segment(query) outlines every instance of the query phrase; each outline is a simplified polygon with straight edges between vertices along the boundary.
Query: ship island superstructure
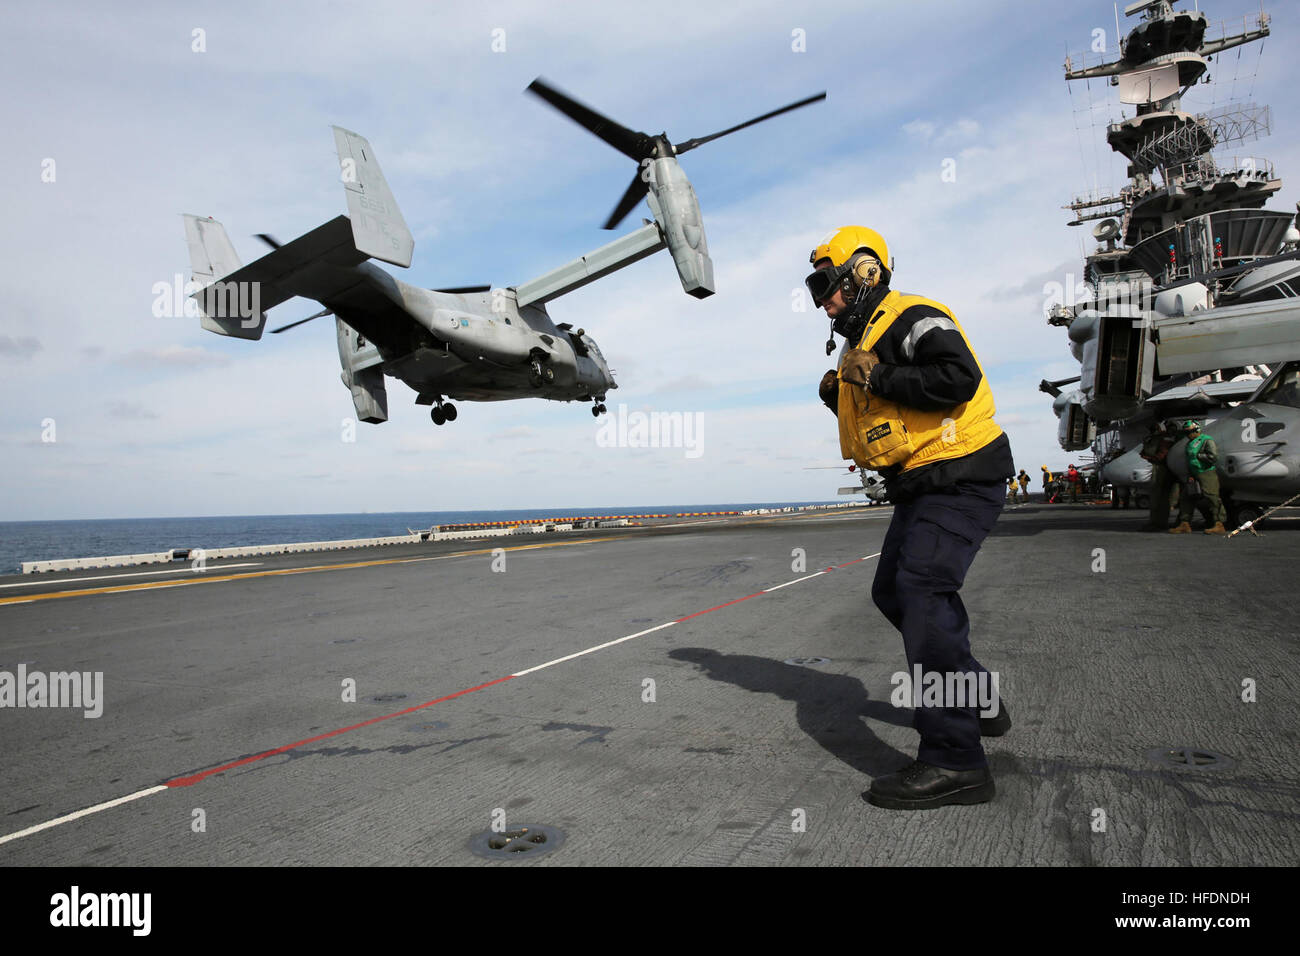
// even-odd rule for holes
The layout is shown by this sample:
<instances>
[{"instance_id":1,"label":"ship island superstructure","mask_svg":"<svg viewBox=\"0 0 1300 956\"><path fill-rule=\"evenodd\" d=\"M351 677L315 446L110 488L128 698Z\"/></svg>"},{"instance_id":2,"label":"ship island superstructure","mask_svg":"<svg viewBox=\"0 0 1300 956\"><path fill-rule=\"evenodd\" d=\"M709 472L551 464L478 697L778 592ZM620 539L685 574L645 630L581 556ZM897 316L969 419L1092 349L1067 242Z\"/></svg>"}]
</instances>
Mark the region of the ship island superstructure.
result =
<instances>
[{"instance_id":1,"label":"ship island superstructure","mask_svg":"<svg viewBox=\"0 0 1300 956\"><path fill-rule=\"evenodd\" d=\"M1084 261L1085 301L1056 303L1047 312L1048 323L1068 329L1071 351L1080 364L1080 377L1039 385L1054 398L1060 446L1069 451L1091 448L1102 477L1117 487L1141 486L1150 478L1136 450L1150 421L1185 416L1211 421L1300 360L1300 253L1294 213L1263 208L1283 184L1269 161L1254 156L1224 156L1224 149L1270 134L1270 107L1239 100L1201 114L1186 111L1181 101L1194 84L1209 82L1212 57L1269 36L1270 20L1264 11L1242 22L1240 30L1212 29L1204 11L1174 10L1168 0L1143 0L1125 7L1125 16L1142 18L1121 41L1118 59L1066 58L1066 82L1107 78L1134 113L1107 126L1106 143L1127 161L1127 184L1112 194L1089 193L1070 202L1071 227L1093 222L1098 245Z\"/></svg>"}]
</instances>

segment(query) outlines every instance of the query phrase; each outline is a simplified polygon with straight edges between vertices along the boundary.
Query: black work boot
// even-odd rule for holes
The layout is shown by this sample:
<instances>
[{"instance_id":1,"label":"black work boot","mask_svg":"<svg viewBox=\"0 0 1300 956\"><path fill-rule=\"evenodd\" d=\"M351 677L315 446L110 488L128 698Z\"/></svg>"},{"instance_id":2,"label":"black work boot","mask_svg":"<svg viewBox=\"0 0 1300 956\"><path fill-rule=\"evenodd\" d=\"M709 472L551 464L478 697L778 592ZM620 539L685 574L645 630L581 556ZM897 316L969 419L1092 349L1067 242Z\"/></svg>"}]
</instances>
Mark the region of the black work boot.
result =
<instances>
[{"instance_id":1,"label":"black work boot","mask_svg":"<svg viewBox=\"0 0 1300 956\"><path fill-rule=\"evenodd\" d=\"M951 770L917 761L902 771L875 779L866 797L872 805L890 809L930 809L952 804L970 805L991 801L995 793L994 780L987 766L972 770L961 771Z\"/></svg>"},{"instance_id":2,"label":"black work boot","mask_svg":"<svg viewBox=\"0 0 1300 956\"><path fill-rule=\"evenodd\" d=\"M999 710L997 714L989 718L979 717L980 737L996 737L1004 735L1011 728L1011 721L1008 710L1004 701L998 700Z\"/></svg>"}]
</instances>

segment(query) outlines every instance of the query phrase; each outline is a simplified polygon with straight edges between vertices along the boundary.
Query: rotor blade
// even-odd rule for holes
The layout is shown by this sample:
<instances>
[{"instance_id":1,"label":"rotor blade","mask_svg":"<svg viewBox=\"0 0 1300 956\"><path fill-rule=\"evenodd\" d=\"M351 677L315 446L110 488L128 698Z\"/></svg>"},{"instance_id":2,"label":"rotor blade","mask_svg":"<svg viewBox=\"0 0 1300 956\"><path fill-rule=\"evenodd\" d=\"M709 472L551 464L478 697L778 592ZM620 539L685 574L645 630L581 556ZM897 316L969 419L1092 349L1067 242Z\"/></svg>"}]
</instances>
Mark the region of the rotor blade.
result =
<instances>
[{"instance_id":1,"label":"rotor blade","mask_svg":"<svg viewBox=\"0 0 1300 956\"><path fill-rule=\"evenodd\" d=\"M654 140L642 132L632 131L568 96L546 83L539 76L526 89L545 101L625 155L639 162L651 154L654 146Z\"/></svg>"},{"instance_id":2,"label":"rotor blade","mask_svg":"<svg viewBox=\"0 0 1300 956\"><path fill-rule=\"evenodd\" d=\"M305 318L275 329L271 330L271 334L276 334L300 325L317 318L332 314L332 310L326 309Z\"/></svg>"},{"instance_id":3,"label":"rotor blade","mask_svg":"<svg viewBox=\"0 0 1300 956\"><path fill-rule=\"evenodd\" d=\"M283 244L270 235L265 233L260 233L255 236L261 240L273 249L279 249Z\"/></svg>"},{"instance_id":4,"label":"rotor blade","mask_svg":"<svg viewBox=\"0 0 1300 956\"><path fill-rule=\"evenodd\" d=\"M793 110L825 99L827 94L823 91L818 94L788 105L727 129L704 137L691 139L675 146L677 155L716 139L760 122Z\"/></svg>"},{"instance_id":5,"label":"rotor blade","mask_svg":"<svg viewBox=\"0 0 1300 956\"><path fill-rule=\"evenodd\" d=\"M602 228L609 230L616 228L645 196L649 188L648 183L642 178L639 170Z\"/></svg>"},{"instance_id":6,"label":"rotor blade","mask_svg":"<svg viewBox=\"0 0 1300 956\"><path fill-rule=\"evenodd\" d=\"M478 285L474 286L452 287L433 289L432 291L455 294L484 292L492 289L491 285Z\"/></svg>"}]
</instances>

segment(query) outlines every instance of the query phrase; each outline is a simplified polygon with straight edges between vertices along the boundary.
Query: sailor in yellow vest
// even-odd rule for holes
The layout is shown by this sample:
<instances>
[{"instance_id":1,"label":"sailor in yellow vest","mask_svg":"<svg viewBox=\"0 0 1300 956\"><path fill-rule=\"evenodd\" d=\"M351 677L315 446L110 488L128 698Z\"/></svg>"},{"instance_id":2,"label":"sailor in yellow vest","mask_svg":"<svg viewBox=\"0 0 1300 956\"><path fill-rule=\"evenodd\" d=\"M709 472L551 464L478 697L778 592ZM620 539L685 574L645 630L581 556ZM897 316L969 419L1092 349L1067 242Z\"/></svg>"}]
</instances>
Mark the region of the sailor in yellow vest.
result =
<instances>
[{"instance_id":1,"label":"sailor in yellow vest","mask_svg":"<svg viewBox=\"0 0 1300 956\"><path fill-rule=\"evenodd\" d=\"M971 655L968 617L958 592L977 551L1005 505L1006 480L1015 474L1009 441L993 419L995 409L990 387L964 333L951 312L937 301L891 290L892 264L884 238L871 229L852 225L827 235L810 254L814 270L805 281L813 300L832 319L832 330L845 337L837 369L826 372L819 391L823 400L837 415L842 456L882 475L895 508L881 551L871 594L878 608L902 634L910 675L939 675L947 689L959 684L993 687L988 671ZM867 799L879 807L915 809L989 801L996 790L979 737L1005 734L1011 721L1000 701L949 700L920 702L920 688L913 688L914 724L921 736L917 761L903 771L874 779Z\"/></svg>"},{"instance_id":2,"label":"sailor in yellow vest","mask_svg":"<svg viewBox=\"0 0 1300 956\"><path fill-rule=\"evenodd\" d=\"M1016 478L1014 476L1008 479L1007 484L1008 496L1013 507L1017 505L1018 501L1018 486Z\"/></svg>"}]
</instances>

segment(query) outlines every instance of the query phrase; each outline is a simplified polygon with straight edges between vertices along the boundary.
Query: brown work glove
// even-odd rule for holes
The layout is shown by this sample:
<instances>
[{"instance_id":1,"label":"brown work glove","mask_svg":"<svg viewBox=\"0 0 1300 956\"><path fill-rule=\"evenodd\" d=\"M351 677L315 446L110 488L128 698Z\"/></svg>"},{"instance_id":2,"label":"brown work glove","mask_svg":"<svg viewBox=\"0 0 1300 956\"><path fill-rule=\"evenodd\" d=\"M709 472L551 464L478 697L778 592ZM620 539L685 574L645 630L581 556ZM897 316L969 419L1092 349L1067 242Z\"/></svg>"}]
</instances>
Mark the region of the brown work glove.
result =
<instances>
[{"instance_id":1,"label":"brown work glove","mask_svg":"<svg viewBox=\"0 0 1300 956\"><path fill-rule=\"evenodd\" d=\"M879 363L879 359L874 350L868 351L855 349L848 352L840 368L840 377L846 382L865 387L869 381L871 370Z\"/></svg>"},{"instance_id":2,"label":"brown work glove","mask_svg":"<svg viewBox=\"0 0 1300 956\"><path fill-rule=\"evenodd\" d=\"M837 413L838 399L838 388L839 384L836 370L829 370L824 375L819 386L819 396L825 405L832 411Z\"/></svg>"}]
</instances>

